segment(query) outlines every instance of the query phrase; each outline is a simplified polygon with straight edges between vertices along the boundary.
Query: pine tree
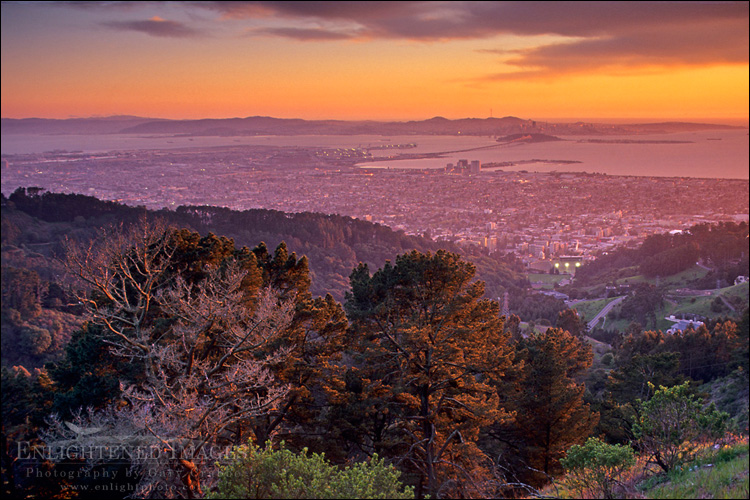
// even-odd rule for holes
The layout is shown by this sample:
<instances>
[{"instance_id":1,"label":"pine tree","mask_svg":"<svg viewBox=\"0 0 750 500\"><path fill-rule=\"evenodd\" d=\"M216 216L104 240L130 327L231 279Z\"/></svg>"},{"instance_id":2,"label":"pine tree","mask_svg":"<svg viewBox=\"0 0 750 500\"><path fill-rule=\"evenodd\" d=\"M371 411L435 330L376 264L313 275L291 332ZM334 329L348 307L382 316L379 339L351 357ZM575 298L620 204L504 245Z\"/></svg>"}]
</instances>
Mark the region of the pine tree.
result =
<instances>
[{"instance_id":1,"label":"pine tree","mask_svg":"<svg viewBox=\"0 0 750 500\"><path fill-rule=\"evenodd\" d=\"M584 442L598 421L598 415L592 412L583 399L585 387L578 379L591 365L593 359L591 346L568 332L560 329L549 328L546 332L523 339L518 345L519 355L524 363L520 378L515 409L517 413L516 428L523 442L522 449L530 466L548 475L559 471L559 461L570 446Z\"/></svg>"},{"instance_id":2,"label":"pine tree","mask_svg":"<svg viewBox=\"0 0 750 500\"><path fill-rule=\"evenodd\" d=\"M351 289L345 305L352 329L353 365L341 385L341 396L358 415L351 420L350 434L358 437L362 448L397 461L416 484L417 495L468 497L481 496L481 483L487 476L487 458L476 444L481 428L509 416L501 406L495 385L511 365L513 352L508 333L504 331L498 303L482 299L483 283L473 281L475 266L446 251L424 254L415 251L397 257L395 265L388 263L371 277L367 265L361 265L351 274Z\"/></svg>"},{"instance_id":3,"label":"pine tree","mask_svg":"<svg viewBox=\"0 0 750 500\"><path fill-rule=\"evenodd\" d=\"M586 335L587 327L581 316L580 318L576 309L566 309L558 313L556 324L557 328L567 331L576 337L582 337Z\"/></svg>"},{"instance_id":4,"label":"pine tree","mask_svg":"<svg viewBox=\"0 0 750 500\"><path fill-rule=\"evenodd\" d=\"M269 366L276 380L287 385L289 390L286 397L273 410L255 418L252 423L255 442L262 446L274 435L283 440L290 446L300 449L306 446L319 447L316 437L320 434L320 415L326 396L326 389L335 373L341 371L340 359L343 348L344 337L348 324L343 308L331 295L313 298L310 292L311 278L307 257L297 258L296 252L289 253L286 244L282 241L271 255L264 242L252 250L262 277L263 285L272 287L279 291L280 299L294 301L293 317L289 325L275 340L258 350L259 357L281 350L285 353Z\"/></svg>"}]
</instances>

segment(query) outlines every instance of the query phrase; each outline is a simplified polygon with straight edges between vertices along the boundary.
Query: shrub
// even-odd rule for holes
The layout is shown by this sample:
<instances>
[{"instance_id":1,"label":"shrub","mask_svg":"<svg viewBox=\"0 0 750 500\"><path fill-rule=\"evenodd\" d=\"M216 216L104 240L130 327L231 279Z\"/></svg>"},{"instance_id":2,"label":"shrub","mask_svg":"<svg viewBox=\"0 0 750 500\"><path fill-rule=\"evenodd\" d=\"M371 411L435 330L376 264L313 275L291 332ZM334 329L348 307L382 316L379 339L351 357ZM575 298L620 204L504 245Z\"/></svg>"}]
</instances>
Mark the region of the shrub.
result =
<instances>
[{"instance_id":1,"label":"shrub","mask_svg":"<svg viewBox=\"0 0 750 500\"><path fill-rule=\"evenodd\" d=\"M322 454L307 454L307 448L298 454L286 449L272 450L270 445L264 450L252 444L237 447L232 451L227 464L220 467L217 490L209 494L207 498L262 499L324 499L346 499L351 498L374 499L414 499L413 488L402 486L398 479L400 472L388 465L376 455L369 461L341 469L327 461Z\"/></svg>"},{"instance_id":2,"label":"shrub","mask_svg":"<svg viewBox=\"0 0 750 500\"><path fill-rule=\"evenodd\" d=\"M701 440L716 439L723 435L729 415L718 411L713 403L706 407L690 393L689 382L671 387L660 386L651 399L645 402L640 402L639 419L634 423L633 431L641 446L666 473L682 462L689 460L695 452L698 444ZM648 385L653 388L653 383Z\"/></svg>"},{"instance_id":3,"label":"shrub","mask_svg":"<svg viewBox=\"0 0 750 500\"><path fill-rule=\"evenodd\" d=\"M579 497L584 498L584 493L593 498L603 497L607 499L616 498L614 490L619 483L620 476L635 464L634 451L629 446L621 445L611 445L603 442L596 438L589 438L584 445L575 445L570 448L561 462L567 473L566 482L572 488L579 491Z\"/></svg>"}]
</instances>

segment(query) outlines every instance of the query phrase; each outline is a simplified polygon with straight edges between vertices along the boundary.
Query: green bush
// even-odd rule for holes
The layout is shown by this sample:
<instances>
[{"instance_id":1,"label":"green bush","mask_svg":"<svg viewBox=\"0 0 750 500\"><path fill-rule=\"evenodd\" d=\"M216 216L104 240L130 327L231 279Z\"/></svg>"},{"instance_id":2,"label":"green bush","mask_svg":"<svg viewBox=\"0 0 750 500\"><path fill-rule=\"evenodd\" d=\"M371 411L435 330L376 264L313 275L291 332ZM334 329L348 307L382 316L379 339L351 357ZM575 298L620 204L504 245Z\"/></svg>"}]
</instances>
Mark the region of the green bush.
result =
<instances>
[{"instance_id":1,"label":"green bush","mask_svg":"<svg viewBox=\"0 0 750 500\"><path fill-rule=\"evenodd\" d=\"M597 498L602 497L607 499L616 498L615 488L619 483L620 476L635 464L634 451L629 446L621 445L611 445L603 442L596 438L589 438L584 445L574 445L567 452L561 463L566 470L566 483L572 488L578 491L579 497L583 498L585 493L588 497Z\"/></svg>"},{"instance_id":2,"label":"green bush","mask_svg":"<svg viewBox=\"0 0 750 500\"><path fill-rule=\"evenodd\" d=\"M414 499L413 488L402 486L398 479L400 472L388 465L376 455L369 461L341 469L327 461L322 454L307 454L307 449L298 454L286 449L272 450L269 445L265 450L251 444L234 448L227 463L220 467L217 490L208 494L208 498L259 499L347 499L351 498L372 499Z\"/></svg>"},{"instance_id":3,"label":"green bush","mask_svg":"<svg viewBox=\"0 0 750 500\"><path fill-rule=\"evenodd\" d=\"M651 399L645 402L639 402L640 408L638 412L639 418L633 425L633 432L643 450L652 456L654 461L667 473L677 465L692 458L701 441L720 438L724 434L729 414L718 411L712 402L707 408L694 395L690 394L689 382L671 387L660 386Z\"/></svg>"}]
</instances>

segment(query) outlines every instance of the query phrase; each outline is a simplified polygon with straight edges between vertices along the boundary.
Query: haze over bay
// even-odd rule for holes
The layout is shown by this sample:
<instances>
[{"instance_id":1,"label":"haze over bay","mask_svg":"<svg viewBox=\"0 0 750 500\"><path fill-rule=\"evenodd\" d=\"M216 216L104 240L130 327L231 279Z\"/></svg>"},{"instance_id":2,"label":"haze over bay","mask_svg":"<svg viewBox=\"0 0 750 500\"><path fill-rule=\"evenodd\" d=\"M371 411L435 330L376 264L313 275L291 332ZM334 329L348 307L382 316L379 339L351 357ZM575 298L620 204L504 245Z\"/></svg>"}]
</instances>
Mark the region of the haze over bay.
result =
<instances>
[{"instance_id":1,"label":"haze over bay","mask_svg":"<svg viewBox=\"0 0 750 500\"><path fill-rule=\"evenodd\" d=\"M561 160L572 162L568 164L547 164L537 163L504 169L508 170L597 172L618 175L748 179L748 138L746 130L712 132L706 131L649 136L649 140L679 141L673 144L637 143L587 143L578 141L602 139L597 136L569 137L564 141L491 148L455 153L446 153L439 158L384 160L360 164L366 167L401 168L443 168L448 163L465 157L486 163L539 159ZM412 154L436 153L489 147L497 144L492 138L482 137L428 136L397 136L386 138L379 136L309 136L193 137L116 135L97 136L65 135L52 136L17 135L3 137L2 155L32 154L55 150L78 151L93 153L121 150L171 149L246 145L253 146L342 148L356 148L389 144L415 143L416 147L408 151ZM3 192L9 191L6 184L9 180L3 172ZM611 140L632 139L632 136L613 136Z\"/></svg>"}]
</instances>

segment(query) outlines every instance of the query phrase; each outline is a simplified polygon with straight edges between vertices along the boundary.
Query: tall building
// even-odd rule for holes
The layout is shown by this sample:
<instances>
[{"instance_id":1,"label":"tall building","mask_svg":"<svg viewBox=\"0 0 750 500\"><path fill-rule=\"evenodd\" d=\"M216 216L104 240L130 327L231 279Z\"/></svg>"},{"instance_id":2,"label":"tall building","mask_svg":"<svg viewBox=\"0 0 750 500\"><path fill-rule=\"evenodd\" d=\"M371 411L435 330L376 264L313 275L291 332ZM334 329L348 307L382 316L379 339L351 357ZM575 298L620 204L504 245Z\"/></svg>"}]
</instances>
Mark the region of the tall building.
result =
<instances>
[{"instance_id":1,"label":"tall building","mask_svg":"<svg viewBox=\"0 0 750 500\"><path fill-rule=\"evenodd\" d=\"M487 242L488 253L492 254L493 253L497 251L498 247L498 241L497 237L490 236L489 238L488 236L488 244Z\"/></svg>"}]
</instances>

